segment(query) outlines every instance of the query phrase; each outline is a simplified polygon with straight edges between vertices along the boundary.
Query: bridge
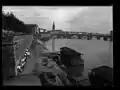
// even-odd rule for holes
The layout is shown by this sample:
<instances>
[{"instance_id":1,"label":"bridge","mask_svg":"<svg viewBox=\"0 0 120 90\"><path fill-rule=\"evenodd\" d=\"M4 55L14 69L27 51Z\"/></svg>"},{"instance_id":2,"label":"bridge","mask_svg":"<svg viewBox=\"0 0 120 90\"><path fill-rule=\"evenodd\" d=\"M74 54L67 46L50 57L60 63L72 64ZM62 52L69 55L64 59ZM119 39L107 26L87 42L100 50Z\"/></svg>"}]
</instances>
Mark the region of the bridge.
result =
<instances>
[{"instance_id":1,"label":"bridge","mask_svg":"<svg viewBox=\"0 0 120 90\"><path fill-rule=\"evenodd\" d=\"M111 39L111 35L109 34L105 34L93 33L79 32L75 32L61 31L56 31L53 33L52 31L48 31L46 32L42 32L38 34L38 37L41 38L49 38L49 39L53 37L54 35L54 38L59 39L65 38L70 39L85 39L90 40L94 39L94 38L98 40L102 39L106 41Z\"/></svg>"}]
</instances>

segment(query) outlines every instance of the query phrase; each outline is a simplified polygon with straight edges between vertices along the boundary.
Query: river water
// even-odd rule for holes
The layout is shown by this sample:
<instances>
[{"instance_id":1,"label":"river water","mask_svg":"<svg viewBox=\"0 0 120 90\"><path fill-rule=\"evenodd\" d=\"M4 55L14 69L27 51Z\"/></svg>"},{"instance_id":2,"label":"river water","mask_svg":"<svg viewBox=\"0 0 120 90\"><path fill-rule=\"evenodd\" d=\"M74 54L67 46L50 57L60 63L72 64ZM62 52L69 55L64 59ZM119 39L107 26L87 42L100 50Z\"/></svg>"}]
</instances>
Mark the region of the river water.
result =
<instances>
[{"instance_id":1,"label":"river water","mask_svg":"<svg viewBox=\"0 0 120 90\"><path fill-rule=\"evenodd\" d=\"M106 65L112 67L113 67L113 42L106 41L102 40L85 40L69 39L56 39L55 42L55 50L58 51L60 50L60 47L66 46L74 49L79 52L85 53L84 54L83 59L84 57L84 75L87 75L88 74L88 70L91 68L98 67L96 66L102 65ZM49 50L52 51L52 42L51 40L47 42L46 41L46 45Z\"/></svg>"}]
</instances>

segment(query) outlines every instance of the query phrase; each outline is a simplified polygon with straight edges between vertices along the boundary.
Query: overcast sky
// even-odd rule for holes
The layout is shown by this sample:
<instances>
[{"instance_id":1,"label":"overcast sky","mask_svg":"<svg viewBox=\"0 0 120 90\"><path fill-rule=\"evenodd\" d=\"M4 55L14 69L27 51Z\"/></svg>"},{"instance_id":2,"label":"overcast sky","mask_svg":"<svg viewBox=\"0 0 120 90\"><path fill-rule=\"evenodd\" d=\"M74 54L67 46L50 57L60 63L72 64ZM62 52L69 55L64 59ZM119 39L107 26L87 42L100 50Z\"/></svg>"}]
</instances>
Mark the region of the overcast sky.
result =
<instances>
[{"instance_id":1,"label":"overcast sky","mask_svg":"<svg viewBox=\"0 0 120 90\"><path fill-rule=\"evenodd\" d=\"M32 6L3 6L2 10L3 9L6 12L12 11L16 17L23 21L24 23L29 24L37 24L42 28L51 29L53 21L55 22L56 29L61 29L65 31L69 30L70 31L77 31L94 32L106 33L109 32L111 30L113 30L113 19L112 6L78 6L52 6Z\"/></svg>"}]
</instances>

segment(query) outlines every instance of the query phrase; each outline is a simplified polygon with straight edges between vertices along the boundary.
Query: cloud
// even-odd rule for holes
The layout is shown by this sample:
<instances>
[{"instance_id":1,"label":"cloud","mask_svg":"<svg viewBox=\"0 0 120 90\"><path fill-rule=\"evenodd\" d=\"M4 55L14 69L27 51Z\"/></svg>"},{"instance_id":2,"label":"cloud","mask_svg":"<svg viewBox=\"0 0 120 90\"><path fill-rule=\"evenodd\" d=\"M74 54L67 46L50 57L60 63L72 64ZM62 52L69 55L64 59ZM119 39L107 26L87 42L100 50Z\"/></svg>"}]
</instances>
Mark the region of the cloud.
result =
<instances>
[{"instance_id":1,"label":"cloud","mask_svg":"<svg viewBox=\"0 0 120 90\"><path fill-rule=\"evenodd\" d=\"M77 31L77 30L82 31L93 32L91 31L95 32L99 32L104 33L110 31L108 30L112 30L112 8L110 7L89 7L87 10L81 13L80 13L75 17L71 20L66 23L69 23L72 30Z\"/></svg>"},{"instance_id":2,"label":"cloud","mask_svg":"<svg viewBox=\"0 0 120 90\"><path fill-rule=\"evenodd\" d=\"M26 6L18 7L20 6L13 7L15 6L11 6L9 7L3 7L4 10L8 11L12 11L18 18L26 23L37 24L44 28L51 28L52 26L53 21L55 21L56 29L71 30L77 31L100 32L106 32L112 29L112 21L113 23L112 16L112 7L82 7L74 6L76 7L71 6L67 7L69 6L45 6L40 7L36 6Z\"/></svg>"}]
</instances>

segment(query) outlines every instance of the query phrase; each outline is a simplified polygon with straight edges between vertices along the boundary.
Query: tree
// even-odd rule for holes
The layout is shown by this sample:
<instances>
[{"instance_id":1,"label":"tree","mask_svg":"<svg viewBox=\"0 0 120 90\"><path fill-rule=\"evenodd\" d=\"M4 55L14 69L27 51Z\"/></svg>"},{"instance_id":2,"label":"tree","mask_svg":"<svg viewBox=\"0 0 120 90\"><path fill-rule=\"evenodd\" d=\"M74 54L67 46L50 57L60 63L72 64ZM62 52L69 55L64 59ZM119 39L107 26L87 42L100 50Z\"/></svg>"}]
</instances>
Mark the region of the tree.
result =
<instances>
[{"instance_id":1,"label":"tree","mask_svg":"<svg viewBox=\"0 0 120 90\"><path fill-rule=\"evenodd\" d=\"M8 30L9 31L10 30L14 32L19 32L26 33L30 33L28 29L27 29L25 24L23 24L25 23L21 21L17 18L15 16L12 12L10 13L4 14L6 13L2 12L2 29Z\"/></svg>"}]
</instances>

